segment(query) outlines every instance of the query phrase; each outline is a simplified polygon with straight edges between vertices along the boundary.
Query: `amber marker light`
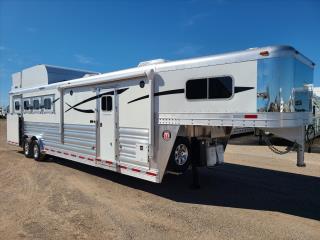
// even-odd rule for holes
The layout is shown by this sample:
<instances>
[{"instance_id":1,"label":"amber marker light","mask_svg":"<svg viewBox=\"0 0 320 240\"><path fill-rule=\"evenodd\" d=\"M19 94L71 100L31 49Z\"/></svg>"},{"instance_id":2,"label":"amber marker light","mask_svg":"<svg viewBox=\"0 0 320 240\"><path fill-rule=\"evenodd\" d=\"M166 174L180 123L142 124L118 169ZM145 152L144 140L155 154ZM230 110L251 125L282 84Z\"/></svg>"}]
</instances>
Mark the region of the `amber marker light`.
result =
<instances>
[{"instance_id":1,"label":"amber marker light","mask_svg":"<svg viewBox=\"0 0 320 240\"><path fill-rule=\"evenodd\" d=\"M267 51L263 51L259 53L261 54L259 55L264 56L269 56L269 52Z\"/></svg>"}]
</instances>

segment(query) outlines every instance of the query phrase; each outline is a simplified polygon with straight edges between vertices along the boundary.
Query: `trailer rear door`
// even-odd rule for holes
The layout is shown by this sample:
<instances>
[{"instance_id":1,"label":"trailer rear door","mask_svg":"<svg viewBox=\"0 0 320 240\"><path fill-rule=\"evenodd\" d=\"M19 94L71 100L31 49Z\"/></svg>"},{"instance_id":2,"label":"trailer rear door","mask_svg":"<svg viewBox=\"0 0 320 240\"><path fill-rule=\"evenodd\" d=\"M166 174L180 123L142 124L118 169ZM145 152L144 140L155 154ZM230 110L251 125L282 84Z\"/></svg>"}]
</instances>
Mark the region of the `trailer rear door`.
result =
<instances>
[{"instance_id":1,"label":"trailer rear door","mask_svg":"<svg viewBox=\"0 0 320 240\"><path fill-rule=\"evenodd\" d=\"M7 142L12 144L19 145L20 145L21 137L23 131L22 126L22 104L21 106L22 101L21 100L22 96L20 95L16 95L11 98L10 103L10 113L7 114Z\"/></svg>"}]
</instances>

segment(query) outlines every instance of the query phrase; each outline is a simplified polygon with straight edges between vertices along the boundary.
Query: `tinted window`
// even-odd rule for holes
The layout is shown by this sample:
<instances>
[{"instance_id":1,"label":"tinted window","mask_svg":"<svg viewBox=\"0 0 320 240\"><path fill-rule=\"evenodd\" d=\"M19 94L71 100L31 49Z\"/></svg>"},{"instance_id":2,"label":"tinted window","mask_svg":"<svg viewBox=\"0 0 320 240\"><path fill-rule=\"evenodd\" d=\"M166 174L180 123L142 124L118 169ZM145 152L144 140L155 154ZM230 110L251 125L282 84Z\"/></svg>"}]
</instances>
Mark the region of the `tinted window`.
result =
<instances>
[{"instance_id":1,"label":"tinted window","mask_svg":"<svg viewBox=\"0 0 320 240\"><path fill-rule=\"evenodd\" d=\"M40 108L40 103L38 99L34 100L33 101L33 109L35 110L39 110Z\"/></svg>"},{"instance_id":2,"label":"tinted window","mask_svg":"<svg viewBox=\"0 0 320 240\"><path fill-rule=\"evenodd\" d=\"M24 110L29 110L30 108L30 104L28 100L26 100L22 103L25 103L23 104Z\"/></svg>"},{"instance_id":3,"label":"tinted window","mask_svg":"<svg viewBox=\"0 0 320 240\"><path fill-rule=\"evenodd\" d=\"M44 109L50 110L51 108L51 99L49 98L45 98L44 101Z\"/></svg>"},{"instance_id":4,"label":"tinted window","mask_svg":"<svg viewBox=\"0 0 320 240\"><path fill-rule=\"evenodd\" d=\"M104 111L112 111L112 97L110 96L103 96L101 100L101 109Z\"/></svg>"},{"instance_id":5,"label":"tinted window","mask_svg":"<svg viewBox=\"0 0 320 240\"><path fill-rule=\"evenodd\" d=\"M20 110L20 103L21 102L17 101L15 103L15 110L18 111Z\"/></svg>"},{"instance_id":6,"label":"tinted window","mask_svg":"<svg viewBox=\"0 0 320 240\"><path fill-rule=\"evenodd\" d=\"M188 80L186 83L186 98L189 99L207 99L207 80L206 78L204 79L200 79Z\"/></svg>"},{"instance_id":7,"label":"tinted window","mask_svg":"<svg viewBox=\"0 0 320 240\"><path fill-rule=\"evenodd\" d=\"M226 98L230 98L232 95L232 78L230 77L217 77L213 78L209 78L209 99Z\"/></svg>"}]
</instances>

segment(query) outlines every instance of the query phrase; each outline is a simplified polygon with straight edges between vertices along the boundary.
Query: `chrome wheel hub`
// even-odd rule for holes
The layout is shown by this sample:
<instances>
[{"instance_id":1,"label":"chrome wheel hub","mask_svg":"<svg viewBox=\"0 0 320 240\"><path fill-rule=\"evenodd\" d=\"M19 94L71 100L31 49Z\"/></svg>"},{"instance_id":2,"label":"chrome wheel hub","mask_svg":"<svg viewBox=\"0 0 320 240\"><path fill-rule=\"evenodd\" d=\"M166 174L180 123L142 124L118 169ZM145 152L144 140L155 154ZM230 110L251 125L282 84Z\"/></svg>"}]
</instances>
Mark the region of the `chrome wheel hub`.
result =
<instances>
[{"instance_id":1,"label":"chrome wheel hub","mask_svg":"<svg viewBox=\"0 0 320 240\"><path fill-rule=\"evenodd\" d=\"M185 144L181 144L177 146L175 150L175 161L177 165L181 166L185 164L187 162L188 158L188 149L186 145Z\"/></svg>"},{"instance_id":2,"label":"chrome wheel hub","mask_svg":"<svg viewBox=\"0 0 320 240\"><path fill-rule=\"evenodd\" d=\"M39 153L37 145L34 145L34 150L33 148L34 154L34 158L38 158L39 157Z\"/></svg>"},{"instance_id":3,"label":"chrome wheel hub","mask_svg":"<svg viewBox=\"0 0 320 240\"><path fill-rule=\"evenodd\" d=\"M29 146L28 142L26 142L24 143L24 147L25 151L24 149L25 155L27 155L29 154Z\"/></svg>"}]
</instances>

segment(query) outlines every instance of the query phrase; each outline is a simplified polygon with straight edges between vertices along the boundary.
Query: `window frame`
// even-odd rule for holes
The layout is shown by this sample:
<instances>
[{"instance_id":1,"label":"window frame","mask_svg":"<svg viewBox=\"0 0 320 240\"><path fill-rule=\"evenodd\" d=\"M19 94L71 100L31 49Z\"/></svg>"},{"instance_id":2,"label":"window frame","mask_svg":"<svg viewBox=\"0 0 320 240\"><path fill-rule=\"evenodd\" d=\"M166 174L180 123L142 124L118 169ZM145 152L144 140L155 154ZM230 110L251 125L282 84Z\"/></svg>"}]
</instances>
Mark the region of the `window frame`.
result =
<instances>
[{"instance_id":1,"label":"window frame","mask_svg":"<svg viewBox=\"0 0 320 240\"><path fill-rule=\"evenodd\" d=\"M102 96L101 99L100 106L101 104L100 108L103 113L112 113L114 108L114 99L112 95L104 95L106 96ZM111 110L108 110L108 106L107 102L108 103L107 99L108 97L111 98ZM106 101L106 110L103 109L103 105L102 102L105 97Z\"/></svg>"},{"instance_id":2,"label":"window frame","mask_svg":"<svg viewBox=\"0 0 320 240\"><path fill-rule=\"evenodd\" d=\"M22 101L23 105L22 103L23 111L25 113L31 113L32 109L31 104L31 99L29 98L23 98ZM30 109L25 109L25 102L28 102L29 108Z\"/></svg>"},{"instance_id":3,"label":"window frame","mask_svg":"<svg viewBox=\"0 0 320 240\"><path fill-rule=\"evenodd\" d=\"M13 113L21 113L22 111L21 98L17 98L13 99ZM20 103L19 104L19 108L20 109L16 110L16 102Z\"/></svg>"},{"instance_id":4,"label":"window frame","mask_svg":"<svg viewBox=\"0 0 320 240\"><path fill-rule=\"evenodd\" d=\"M42 96L41 100L41 104L42 104L40 107L41 111L43 111L45 113L54 113L54 96L52 95L44 95L46 96ZM46 109L44 105L45 103L46 98L47 99L50 99L51 103L50 105L50 109Z\"/></svg>"},{"instance_id":5,"label":"window frame","mask_svg":"<svg viewBox=\"0 0 320 240\"><path fill-rule=\"evenodd\" d=\"M41 103L42 105L41 97L33 97L32 100L32 111L36 113L40 113L41 111ZM34 106L34 101L37 100L39 101L39 109L35 109Z\"/></svg>"},{"instance_id":6,"label":"window frame","mask_svg":"<svg viewBox=\"0 0 320 240\"><path fill-rule=\"evenodd\" d=\"M212 76L200 77L188 79L185 83L185 97L187 100L188 101L221 101L230 100L234 97L235 93L235 85L234 76L230 74L226 75L216 75ZM209 98L209 79L215 78L219 78L221 77L230 77L232 81L232 93L230 97L228 98ZM207 98L195 99L191 99L187 98L187 90L186 85L188 81L193 80L199 80L201 79L206 79L207 81Z\"/></svg>"}]
</instances>

